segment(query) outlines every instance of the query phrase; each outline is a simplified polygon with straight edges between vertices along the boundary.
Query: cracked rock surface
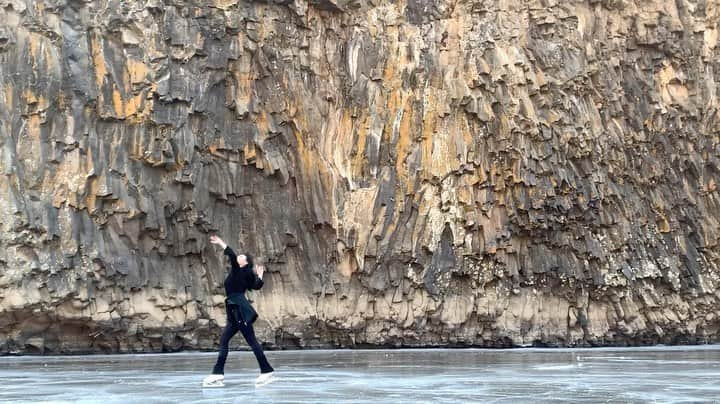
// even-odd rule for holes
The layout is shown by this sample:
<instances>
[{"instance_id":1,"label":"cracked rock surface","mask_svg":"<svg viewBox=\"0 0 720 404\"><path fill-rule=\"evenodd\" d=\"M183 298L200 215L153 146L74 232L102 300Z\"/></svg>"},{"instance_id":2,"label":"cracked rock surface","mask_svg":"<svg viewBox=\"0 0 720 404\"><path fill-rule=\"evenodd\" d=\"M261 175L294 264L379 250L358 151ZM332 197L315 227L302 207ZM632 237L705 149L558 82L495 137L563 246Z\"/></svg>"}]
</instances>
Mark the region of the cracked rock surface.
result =
<instances>
[{"instance_id":1,"label":"cracked rock surface","mask_svg":"<svg viewBox=\"0 0 720 404\"><path fill-rule=\"evenodd\" d=\"M0 0L0 267L0 353L150 352L214 348L224 320L224 257L208 240L210 233L219 235L237 250L253 254L268 267L264 290L250 295L261 316L255 331L271 347L606 345L720 342L720 88L720 6L717 1L605 0L574 1L328 0L241 1L105 0Z\"/></svg>"}]
</instances>

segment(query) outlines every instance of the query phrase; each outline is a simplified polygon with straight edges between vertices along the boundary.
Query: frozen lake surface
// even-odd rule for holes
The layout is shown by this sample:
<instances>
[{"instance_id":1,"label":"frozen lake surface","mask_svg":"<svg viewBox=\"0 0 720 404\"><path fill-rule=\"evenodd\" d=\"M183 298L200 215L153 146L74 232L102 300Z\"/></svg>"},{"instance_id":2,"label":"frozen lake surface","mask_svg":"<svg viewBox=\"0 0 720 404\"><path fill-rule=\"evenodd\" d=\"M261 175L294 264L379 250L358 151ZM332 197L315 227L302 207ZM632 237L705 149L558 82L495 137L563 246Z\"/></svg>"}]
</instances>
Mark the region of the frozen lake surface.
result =
<instances>
[{"instance_id":1,"label":"frozen lake surface","mask_svg":"<svg viewBox=\"0 0 720 404\"><path fill-rule=\"evenodd\" d=\"M201 389L201 380L211 369L216 357L216 353L195 353L46 357L0 357L0 401L19 402L143 403L154 402L361 403L371 402L406 403L464 403L468 402L509 403L529 402L606 403L707 403L720 403L720 345L684 347L484 350L480 349L279 351L266 353L276 370L277 382L255 389L254 380L258 372L254 356L249 352L231 352L226 366L226 387L217 389Z\"/></svg>"}]
</instances>

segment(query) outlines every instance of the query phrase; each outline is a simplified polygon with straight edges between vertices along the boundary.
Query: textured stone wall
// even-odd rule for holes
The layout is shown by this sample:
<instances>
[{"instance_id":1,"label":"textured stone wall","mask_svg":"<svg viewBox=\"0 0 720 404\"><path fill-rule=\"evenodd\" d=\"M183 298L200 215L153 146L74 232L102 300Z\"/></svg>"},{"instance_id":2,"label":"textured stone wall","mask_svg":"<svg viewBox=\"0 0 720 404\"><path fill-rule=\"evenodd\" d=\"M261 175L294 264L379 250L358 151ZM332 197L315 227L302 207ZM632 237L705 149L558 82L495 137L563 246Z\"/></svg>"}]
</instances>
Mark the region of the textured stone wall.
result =
<instances>
[{"instance_id":1,"label":"textured stone wall","mask_svg":"<svg viewBox=\"0 0 720 404\"><path fill-rule=\"evenodd\" d=\"M168 0L0 0L0 352L127 352L214 348L224 320L222 281L226 270L221 252L207 242L215 232L239 250L253 253L269 267L264 290L251 295L261 315L256 332L271 347L472 345L477 346L680 343L720 341L720 101L720 5L714 0L479 1L377 0L176 1Z\"/></svg>"}]
</instances>

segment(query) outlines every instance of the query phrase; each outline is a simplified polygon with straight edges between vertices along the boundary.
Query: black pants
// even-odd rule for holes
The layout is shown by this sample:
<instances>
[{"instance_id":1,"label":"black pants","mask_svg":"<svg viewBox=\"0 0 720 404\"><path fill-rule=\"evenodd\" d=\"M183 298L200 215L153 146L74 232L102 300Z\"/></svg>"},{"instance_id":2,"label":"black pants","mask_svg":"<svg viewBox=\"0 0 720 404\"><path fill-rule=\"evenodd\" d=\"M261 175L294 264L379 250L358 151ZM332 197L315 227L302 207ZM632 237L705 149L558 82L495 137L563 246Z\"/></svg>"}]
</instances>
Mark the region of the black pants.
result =
<instances>
[{"instance_id":1,"label":"black pants","mask_svg":"<svg viewBox=\"0 0 720 404\"><path fill-rule=\"evenodd\" d=\"M213 370L212 374L224 374L224 368L229 350L229 341L239 330L254 353L260 367L261 373L268 373L274 370L267 360L262 349L255 336L254 330L251 324L246 324L240 320L237 305L226 305L227 317L227 324L221 336L219 356Z\"/></svg>"}]
</instances>

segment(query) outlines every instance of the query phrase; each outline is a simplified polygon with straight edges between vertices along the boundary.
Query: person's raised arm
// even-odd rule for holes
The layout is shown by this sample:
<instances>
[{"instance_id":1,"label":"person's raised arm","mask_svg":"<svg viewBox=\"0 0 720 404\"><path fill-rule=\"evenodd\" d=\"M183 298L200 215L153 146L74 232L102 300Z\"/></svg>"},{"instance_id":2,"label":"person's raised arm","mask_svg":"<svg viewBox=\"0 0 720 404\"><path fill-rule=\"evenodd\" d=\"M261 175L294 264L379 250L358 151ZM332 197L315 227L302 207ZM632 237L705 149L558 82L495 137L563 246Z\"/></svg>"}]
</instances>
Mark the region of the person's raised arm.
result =
<instances>
[{"instance_id":1,"label":"person's raised arm","mask_svg":"<svg viewBox=\"0 0 720 404\"><path fill-rule=\"evenodd\" d=\"M221 239L215 235L210 236L210 242L221 247L226 255L229 257L231 264L236 261L236 255L234 251Z\"/></svg>"},{"instance_id":2,"label":"person's raised arm","mask_svg":"<svg viewBox=\"0 0 720 404\"><path fill-rule=\"evenodd\" d=\"M221 239L217 236L215 235L211 235L210 238L210 242L213 244L219 245L224 250L227 246L227 244Z\"/></svg>"}]
</instances>

